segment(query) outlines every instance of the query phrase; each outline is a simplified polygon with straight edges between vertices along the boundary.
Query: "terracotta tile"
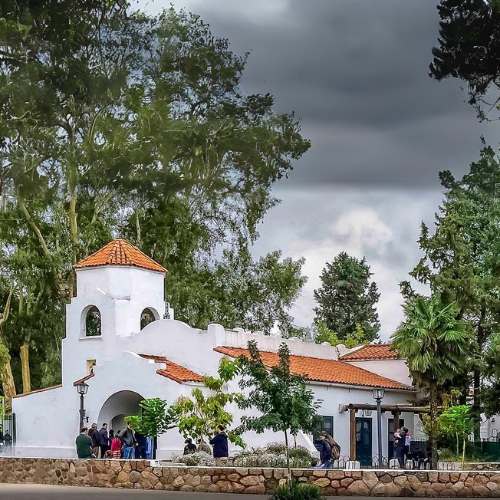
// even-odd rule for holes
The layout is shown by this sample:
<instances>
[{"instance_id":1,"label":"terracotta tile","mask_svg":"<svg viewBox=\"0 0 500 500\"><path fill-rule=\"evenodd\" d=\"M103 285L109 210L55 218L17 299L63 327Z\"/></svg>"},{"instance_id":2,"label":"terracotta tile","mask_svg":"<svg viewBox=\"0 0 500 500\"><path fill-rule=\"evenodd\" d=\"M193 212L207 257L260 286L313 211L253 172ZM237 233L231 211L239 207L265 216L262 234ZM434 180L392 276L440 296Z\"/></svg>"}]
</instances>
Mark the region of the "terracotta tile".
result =
<instances>
[{"instance_id":1,"label":"terracotta tile","mask_svg":"<svg viewBox=\"0 0 500 500\"><path fill-rule=\"evenodd\" d=\"M390 344L370 344L364 346L357 350L350 353L344 355L339 358L343 361L370 360L397 359L399 359L398 354L394 351L393 351Z\"/></svg>"},{"instance_id":2,"label":"terracotta tile","mask_svg":"<svg viewBox=\"0 0 500 500\"><path fill-rule=\"evenodd\" d=\"M188 382L202 382L204 378L200 375L187 368L173 362L162 356L144 354L140 354L142 358L154 360L157 363L165 363L165 368L156 370L158 374L171 379L179 383Z\"/></svg>"},{"instance_id":3,"label":"terracotta tile","mask_svg":"<svg viewBox=\"0 0 500 500\"><path fill-rule=\"evenodd\" d=\"M290 355L290 366L292 373L303 376L306 380L337 384L343 384L359 386L380 387L391 389L413 390L412 388L398 382L342 361L302 356L294 355ZM244 356L248 356L249 352L247 349L221 346L214 349L217 352L233 357ZM270 368L277 365L279 360L277 352L260 352L263 363Z\"/></svg>"},{"instance_id":4,"label":"terracotta tile","mask_svg":"<svg viewBox=\"0 0 500 500\"><path fill-rule=\"evenodd\" d=\"M74 268L81 268L112 265L131 266L165 273L167 270L130 243L122 239L117 239L111 241L98 251L85 258L76 264Z\"/></svg>"}]
</instances>

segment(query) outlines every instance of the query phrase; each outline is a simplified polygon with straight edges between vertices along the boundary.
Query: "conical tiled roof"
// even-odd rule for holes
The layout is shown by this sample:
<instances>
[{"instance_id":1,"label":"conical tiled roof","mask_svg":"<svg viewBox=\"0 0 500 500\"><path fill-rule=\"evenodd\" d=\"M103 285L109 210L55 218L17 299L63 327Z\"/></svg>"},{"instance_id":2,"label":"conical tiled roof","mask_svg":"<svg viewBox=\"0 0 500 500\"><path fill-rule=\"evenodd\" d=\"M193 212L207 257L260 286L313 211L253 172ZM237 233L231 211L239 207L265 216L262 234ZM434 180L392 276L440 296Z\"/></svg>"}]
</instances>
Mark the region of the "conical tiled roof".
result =
<instances>
[{"instance_id":1,"label":"conical tiled roof","mask_svg":"<svg viewBox=\"0 0 500 500\"><path fill-rule=\"evenodd\" d=\"M127 241L123 239L116 239L111 241L99 250L78 262L75 266L76 269L82 268L113 265L138 267L144 269L165 273L167 270L163 267Z\"/></svg>"}]
</instances>

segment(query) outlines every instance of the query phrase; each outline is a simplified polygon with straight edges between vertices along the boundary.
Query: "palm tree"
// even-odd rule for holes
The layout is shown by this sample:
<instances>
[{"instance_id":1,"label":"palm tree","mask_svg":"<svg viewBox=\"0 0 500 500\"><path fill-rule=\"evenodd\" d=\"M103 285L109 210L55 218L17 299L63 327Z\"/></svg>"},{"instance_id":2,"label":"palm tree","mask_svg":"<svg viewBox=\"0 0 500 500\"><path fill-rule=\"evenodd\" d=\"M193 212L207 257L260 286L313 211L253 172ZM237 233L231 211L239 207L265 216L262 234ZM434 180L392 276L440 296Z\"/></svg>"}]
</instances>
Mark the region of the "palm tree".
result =
<instances>
[{"instance_id":1,"label":"palm tree","mask_svg":"<svg viewBox=\"0 0 500 500\"><path fill-rule=\"evenodd\" d=\"M393 335L392 340L394 349L406 360L412 379L417 387L427 391L429 396L429 415L430 419L429 438L431 443L432 457L432 467L437 468L436 438L437 434L436 430L438 403L438 391L442 385L454 379L466 370L466 354L472 339L467 322L457 319L459 314L458 307L453 303L445 304L438 295L434 295L429 298L420 296L411 299L404 305L405 319Z\"/></svg>"}]
</instances>

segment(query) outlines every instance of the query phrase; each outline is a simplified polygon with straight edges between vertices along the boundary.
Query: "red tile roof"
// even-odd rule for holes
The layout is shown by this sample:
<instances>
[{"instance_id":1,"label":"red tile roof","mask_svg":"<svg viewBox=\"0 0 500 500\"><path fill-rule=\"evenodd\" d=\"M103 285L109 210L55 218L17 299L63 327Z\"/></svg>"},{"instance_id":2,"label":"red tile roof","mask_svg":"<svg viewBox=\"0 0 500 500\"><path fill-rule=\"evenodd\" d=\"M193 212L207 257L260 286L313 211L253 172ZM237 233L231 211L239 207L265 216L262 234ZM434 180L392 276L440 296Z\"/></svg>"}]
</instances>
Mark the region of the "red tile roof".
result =
<instances>
[{"instance_id":1,"label":"red tile roof","mask_svg":"<svg viewBox=\"0 0 500 500\"><path fill-rule=\"evenodd\" d=\"M381 387L389 389L408 390L412 390L412 388L401 383L387 378L366 370L341 361L294 355L290 355L290 367L292 373L302 376L308 380L326 383L373 387ZM249 356L248 349L221 346L214 349L217 352L233 357L244 356ZM263 363L270 368L277 365L279 360L277 352L260 352Z\"/></svg>"},{"instance_id":2,"label":"red tile roof","mask_svg":"<svg viewBox=\"0 0 500 500\"><path fill-rule=\"evenodd\" d=\"M116 239L111 241L99 250L75 264L75 268L81 268L112 265L127 266L131 266L164 273L166 269L127 241L122 239Z\"/></svg>"},{"instance_id":3,"label":"red tile roof","mask_svg":"<svg viewBox=\"0 0 500 500\"><path fill-rule=\"evenodd\" d=\"M386 360L391 359L395 360L400 359L397 353L393 351L390 344L368 344L355 351L348 353L344 355L339 358L343 361L351 361L374 360Z\"/></svg>"},{"instance_id":4,"label":"red tile roof","mask_svg":"<svg viewBox=\"0 0 500 500\"><path fill-rule=\"evenodd\" d=\"M171 379L179 383L190 382L203 382L203 377L187 368L173 362L162 356L144 354L140 354L141 357L155 361L157 363L165 363L165 369L158 369L156 373L163 376Z\"/></svg>"}]
</instances>

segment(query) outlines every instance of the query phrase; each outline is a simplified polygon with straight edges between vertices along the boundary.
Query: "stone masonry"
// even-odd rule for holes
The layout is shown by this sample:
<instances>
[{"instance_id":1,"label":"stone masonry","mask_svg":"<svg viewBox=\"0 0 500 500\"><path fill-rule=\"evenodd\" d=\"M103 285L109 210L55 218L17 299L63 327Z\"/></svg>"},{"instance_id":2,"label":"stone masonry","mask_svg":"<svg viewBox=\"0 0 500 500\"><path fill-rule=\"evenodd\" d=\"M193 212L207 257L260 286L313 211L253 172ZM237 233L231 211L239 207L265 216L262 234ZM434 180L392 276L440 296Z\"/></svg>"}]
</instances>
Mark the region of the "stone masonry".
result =
<instances>
[{"instance_id":1,"label":"stone masonry","mask_svg":"<svg viewBox=\"0 0 500 500\"><path fill-rule=\"evenodd\" d=\"M83 486L167 490L263 494L272 492L277 485L285 481L286 469L261 468L152 466L148 460L99 460L0 458L0 483L29 483L74 486ZM490 471L471 471L441 472L429 471L361 470L357 471L295 469L291 472L297 481L317 484L327 495L378 496L452 497L473 497L500 498L500 472Z\"/></svg>"}]
</instances>

